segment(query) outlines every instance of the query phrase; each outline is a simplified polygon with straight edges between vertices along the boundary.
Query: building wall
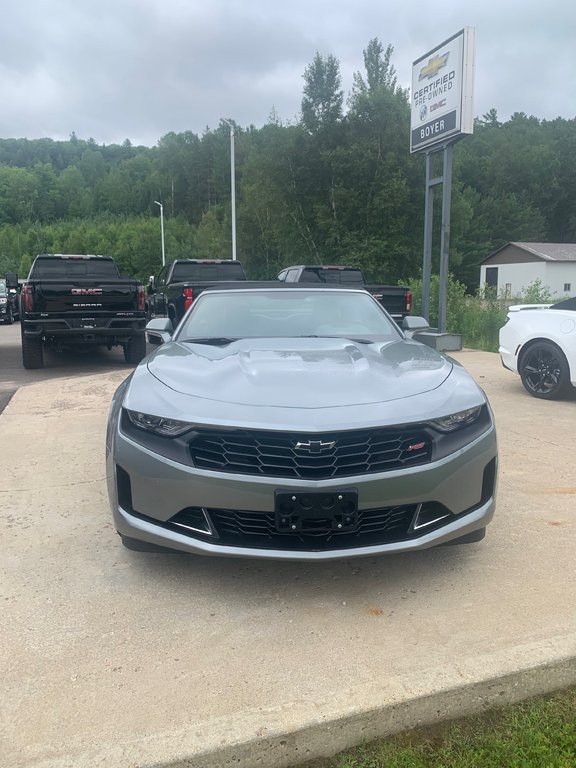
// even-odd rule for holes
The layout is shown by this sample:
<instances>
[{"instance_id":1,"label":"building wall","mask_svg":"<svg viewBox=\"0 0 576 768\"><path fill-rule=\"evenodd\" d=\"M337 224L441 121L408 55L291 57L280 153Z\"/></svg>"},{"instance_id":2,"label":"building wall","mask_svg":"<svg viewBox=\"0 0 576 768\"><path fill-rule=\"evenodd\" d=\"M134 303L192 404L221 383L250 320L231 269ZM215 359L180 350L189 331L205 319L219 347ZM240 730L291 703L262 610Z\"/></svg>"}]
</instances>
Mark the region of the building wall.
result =
<instances>
[{"instance_id":1,"label":"building wall","mask_svg":"<svg viewBox=\"0 0 576 768\"><path fill-rule=\"evenodd\" d=\"M541 280L543 287L549 288L553 295L563 299L567 295L576 297L576 262L547 262L541 261L525 263L481 264L480 287L484 287L486 283L486 268L498 267L498 280L497 293L512 298L522 296L529 285L537 279ZM565 284L570 284L570 289L566 292L564 288Z\"/></svg>"},{"instance_id":2,"label":"building wall","mask_svg":"<svg viewBox=\"0 0 576 768\"><path fill-rule=\"evenodd\" d=\"M543 281L544 285L549 286L550 290L559 297L570 296L576 296L576 262L557 262L553 263L547 262L545 265L546 269ZM564 289L564 284L570 284L570 288L566 292Z\"/></svg>"},{"instance_id":3,"label":"building wall","mask_svg":"<svg viewBox=\"0 0 576 768\"><path fill-rule=\"evenodd\" d=\"M540 260L527 263L481 264L480 285L482 289L486 283L486 268L498 267L498 278L497 291L498 295L505 295L511 297L516 297L522 295L527 287L535 280L539 278L546 285L546 269L547 263Z\"/></svg>"}]
</instances>

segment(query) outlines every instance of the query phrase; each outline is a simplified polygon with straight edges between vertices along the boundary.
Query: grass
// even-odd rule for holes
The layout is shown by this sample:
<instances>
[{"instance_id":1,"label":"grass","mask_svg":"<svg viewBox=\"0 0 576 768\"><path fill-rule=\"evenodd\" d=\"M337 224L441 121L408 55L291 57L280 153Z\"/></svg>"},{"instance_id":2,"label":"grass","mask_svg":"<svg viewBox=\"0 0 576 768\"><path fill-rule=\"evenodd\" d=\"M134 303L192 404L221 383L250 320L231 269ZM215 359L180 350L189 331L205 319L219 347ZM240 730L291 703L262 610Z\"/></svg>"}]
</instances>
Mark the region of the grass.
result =
<instances>
[{"instance_id":1,"label":"grass","mask_svg":"<svg viewBox=\"0 0 576 768\"><path fill-rule=\"evenodd\" d=\"M528 286L523 297L512 301L498 296L490 289L481 290L474 296L467 295L465 286L450 276L448 281L447 302L447 328L449 332L462 334L463 346L493 352L498 352L498 343L499 329L506 323L509 303L546 303L553 300L547 287L542 285L540 280L536 280ZM439 277L432 276L430 299L430 326L435 327L437 323ZM407 281L413 293L413 315L422 314L422 280L417 278Z\"/></svg>"},{"instance_id":2,"label":"grass","mask_svg":"<svg viewBox=\"0 0 576 768\"><path fill-rule=\"evenodd\" d=\"M317 760L306 764L306 768L576 768L576 688L571 688L547 697L531 700L493 711L477 717L465 719L428 729L401 734L382 741L350 750L330 759Z\"/></svg>"}]
</instances>

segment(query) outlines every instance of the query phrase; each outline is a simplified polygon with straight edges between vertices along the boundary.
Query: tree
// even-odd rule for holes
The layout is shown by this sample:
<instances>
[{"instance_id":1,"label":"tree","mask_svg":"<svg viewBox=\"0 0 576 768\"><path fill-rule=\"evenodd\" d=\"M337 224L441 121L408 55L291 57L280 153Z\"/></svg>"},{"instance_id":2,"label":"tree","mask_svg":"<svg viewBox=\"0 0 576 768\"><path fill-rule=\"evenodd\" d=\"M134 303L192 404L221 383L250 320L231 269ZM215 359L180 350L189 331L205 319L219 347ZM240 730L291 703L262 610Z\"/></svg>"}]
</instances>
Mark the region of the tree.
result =
<instances>
[{"instance_id":1,"label":"tree","mask_svg":"<svg viewBox=\"0 0 576 768\"><path fill-rule=\"evenodd\" d=\"M60 215L64 217L82 217L90 214L92 210L92 194L81 173L76 166L69 166L62 172L58 178L57 186L60 198Z\"/></svg>"},{"instance_id":2,"label":"tree","mask_svg":"<svg viewBox=\"0 0 576 768\"><path fill-rule=\"evenodd\" d=\"M39 192L39 187L36 177L30 170L23 168L0 167L0 222L19 223L33 218L36 208L36 204Z\"/></svg>"},{"instance_id":3,"label":"tree","mask_svg":"<svg viewBox=\"0 0 576 768\"><path fill-rule=\"evenodd\" d=\"M502 123L498 119L497 111L495 108L491 108L488 112L483 115L480 124L488 127L497 128L501 127Z\"/></svg>"},{"instance_id":4,"label":"tree","mask_svg":"<svg viewBox=\"0 0 576 768\"><path fill-rule=\"evenodd\" d=\"M391 59L394 49L390 43L384 52L383 44L376 38L372 38L363 53L364 63L366 71L366 82L360 73L355 73L353 77L353 93L374 93L380 88L385 88L394 93L397 88L397 79L395 69L391 63Z\"/></svg>"},{"instance_id":5,"label":"tree","mask_svg":"<svg viewBox=\"0 0 576 768\"><path fill-rule=\"evenodd\" d=\"M315 134L322 128L333 126L342 119L343 98L339 62L334 56L330 55L323 57L317 52L311 65L306 67L303 77L305 82L303 99L301 104L302 118L303 125L310 133Z\"/></svg>"},{"instance_id":6,"label":"tree","mask_svg":"<svg viewBox=\"0 0 576 768\"><path fill-rule=\"evenodd\" d=\"M214 259L229 258L231 247L230 235L225 230L222 219L222 210L214 207L206 212L203 216L197 231L195 242L195 252L198 258L205 258Z\"/></svg>"},{"instance_id":7,"label":"tree","mask_svg":"<svg viewBox=\"0 0 576 768\"><path fill-rule=\"evenodd\" d=\"M31 266L32 262L30 255L27 253L22 254L22 255L18 269L18 273L20 277L27 277L30 271Z\"/></svg>"}]
</instances>

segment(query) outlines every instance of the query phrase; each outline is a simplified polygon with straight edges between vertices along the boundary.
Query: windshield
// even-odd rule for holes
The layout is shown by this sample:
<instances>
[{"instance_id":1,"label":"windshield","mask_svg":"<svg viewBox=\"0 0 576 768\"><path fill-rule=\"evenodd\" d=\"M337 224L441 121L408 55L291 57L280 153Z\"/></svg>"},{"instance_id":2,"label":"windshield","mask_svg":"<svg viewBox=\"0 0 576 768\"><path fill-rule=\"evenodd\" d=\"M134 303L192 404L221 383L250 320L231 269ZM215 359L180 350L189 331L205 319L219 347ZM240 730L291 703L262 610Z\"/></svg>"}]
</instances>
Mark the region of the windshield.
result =
<instances>
[{"instance_id":1,"label":"windshield","mask_svg":"<svg viewBox=\"0 0 576 768\"><path fill-rule=\"evenodd\" d=\"M238 263L179 263L174 266L172 277L172 282L185 281L219 281L244 279L245 275L242 266Z\"/></svg>"},{"instance_id":2,"label":"windshield","mask_svg":"<svg viewBox=\"0 0 576 768\"><path fill-rule=\"evenodd\" d=\"M0 281L0 296L6 296L7 294L7 289L6 284L4 281Z\"/></svg>"},{"instance_id":3,"label":"windshield","mask_svg":"<svg viewBox=\"0 0 576 768\"><path fill-rule=\"evenodd\" d=\"M205 293L200 296L185 319L176 338L181 341L193 339L211 339L321 337L357 338L366 341L377 341L396 340L403 336L396 325L369 294L324 290L311 291L299 290L271 290L267 291L234 291L219 293Z\"/></svg>"},{"instance_id":4,"label":"windshield","mask_svg":"<svg viewBox=\"0 0 576 768\"><path fill-rule=\"evenodd\" d=\"M118 279L119 275L117 268L114 262L108 259L104 260L78 257L74 258L56 258L40 258L35 261L31 274L31 279L78 279L83 277L97 279Z\"/></svg>"},{"instance_id":5,"label":"windshield","mask_svg":"<svg viewBox=\"0 0 576 768\"><path fill-rule=\"evenodd\" d=\"M364 283L363 273L359 270L353 269L325 268L315 269L316 268L307 268L302 271L300 282L309 282L345 284L354 284L361 287Z\"/></svg>"}]
</instances>

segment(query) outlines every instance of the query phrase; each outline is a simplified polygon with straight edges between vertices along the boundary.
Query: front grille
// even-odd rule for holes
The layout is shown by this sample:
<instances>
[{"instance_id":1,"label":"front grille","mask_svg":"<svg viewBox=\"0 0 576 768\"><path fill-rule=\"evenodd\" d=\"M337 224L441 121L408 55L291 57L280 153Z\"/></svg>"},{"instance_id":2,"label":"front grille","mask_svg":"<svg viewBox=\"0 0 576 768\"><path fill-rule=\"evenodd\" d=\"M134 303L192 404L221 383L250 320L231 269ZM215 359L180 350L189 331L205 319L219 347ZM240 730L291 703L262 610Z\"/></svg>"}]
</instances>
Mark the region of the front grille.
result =
<instances>
[{"instance_id":1,"label":"front grille","mask_svg":"<svg viewBox=\"0 0 576 768\"><path fill-rule=\"evenodd\" d=\"M330 521L326 520L326 527L322 529L320 521L316 520L314 531L277 531L274 513L206 508L215 535L211 538L221 545L229 546L290 551L316 551L373 546L415 538L418 534L413 531L413 522L418 511L430 508L431 513L435 507L438 514L448 511L438 503L432 502L422 505L414 504L359 511L357 529L352 532L343 532L331 530ZM178 513L167 524L179 523L181 513ZM423 533L439 526L439 523L419 533Z\"/></svg>"},{"instance_id":2,"label":"front grille","mask_svg":"<svg viewBox=\"0 0 576 768\"><path fill-rule=\"evenodd\" d=\"M318 480L382 472L424 464L431 460L432 440L425 428L410 429L375 429L317 434L285 433L250 430L197 430L189 445L194 466L205 470L263 476Z\"/></svg>"}]
</instances>

